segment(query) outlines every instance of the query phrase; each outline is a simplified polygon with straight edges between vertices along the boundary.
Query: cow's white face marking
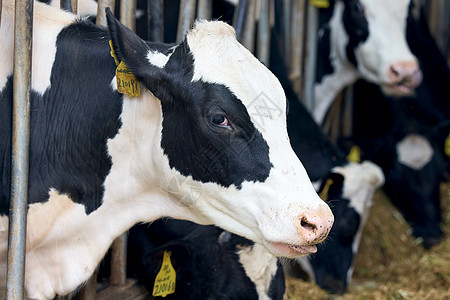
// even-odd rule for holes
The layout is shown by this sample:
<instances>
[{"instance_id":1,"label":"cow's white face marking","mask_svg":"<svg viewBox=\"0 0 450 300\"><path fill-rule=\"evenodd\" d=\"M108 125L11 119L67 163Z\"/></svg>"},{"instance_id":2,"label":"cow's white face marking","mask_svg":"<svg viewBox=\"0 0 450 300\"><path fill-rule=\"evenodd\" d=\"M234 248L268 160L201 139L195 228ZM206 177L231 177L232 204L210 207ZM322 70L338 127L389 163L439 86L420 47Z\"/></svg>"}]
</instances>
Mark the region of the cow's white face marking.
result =
<instances>
[{"instance_id":1,"label":"cow's white face marking","mask_svg":"<svg viewBox=\"0 0 450 300\"><path fill-rule=\"evenodd\" d=\"M251 247L243 247L243 249L238 252L240 262L243 266L247 276L255 283L257 292L259 296L259 300L269 300L268 293L272 278L278 270L277 258L271 254L262 246L258 244L256 244Z\"/></svg>"},{"instance_id":2,"label":"cow's white face marking","mask_svg":"<svg viewBox=\"0 0 450 300\"><path fill-rule=\"evenodd\" d=\"M426 138L420 135L414 134L410 134L404 138L404 139L397 143L396 147L398 155L398 159L400 163L411 168L415 170L419 170L423 168L431 159L434 153L434 152L430 144Z\"/></svg>"}]
</instances>

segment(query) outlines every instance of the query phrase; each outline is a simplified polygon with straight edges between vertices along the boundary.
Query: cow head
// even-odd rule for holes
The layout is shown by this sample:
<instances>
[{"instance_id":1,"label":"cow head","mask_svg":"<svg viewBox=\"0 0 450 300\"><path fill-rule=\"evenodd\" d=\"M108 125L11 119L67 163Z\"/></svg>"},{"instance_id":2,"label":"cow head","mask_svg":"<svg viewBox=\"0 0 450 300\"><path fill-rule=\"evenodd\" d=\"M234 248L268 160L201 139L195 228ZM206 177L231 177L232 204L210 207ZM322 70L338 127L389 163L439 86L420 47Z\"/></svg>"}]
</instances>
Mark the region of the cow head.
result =
<instances>
[{"instance_id":1,"label":"cow head","mask_svg":"<svg viewBox=\"0 0 450 300\"><path fill-rule=\"evenodd\" d=\"M420 84L422 76L417 60L408 47L406 40L406 25L410 0L391 1L387 0L374 1L368 0L336 0L333 16L331 20L331 43L338 60L354 67L362 78L380 85L386 94L401 96L409 94Z\"/></svg>"},{"instance_id":2,"label":"cow head","mask_svg":"<svg viewBox=\"0 0 450 300\"><path fill-rule=\"evenodd\" d=\"M160 124L149 123L147 131L152 131L158 137L150 147L143 147L150 152L143 155L137 168L151 170L152 174L144 171L139 180L143 181L147 174L152 186L157 185L165 196L165 215L205 224L213 223L227 230L262 244L272 253L278 256L294 257L317 251L315 245L325 239L333 223L333 216L330 209L317 195L303 167L290 146L286 128L286 97L277 78L237 41L233 28L222 22L199 22L187 35L183 42L166 55L153 50L135 34L121 24L108 12L108 24L115 52L119 60L123 60L131 70L151 93L144 91L143 100L129 99L135 107L138 101L159 106L160 115L155 118ZM143 128L135 128L134 135Z\"/></svg>"}]
</instances>

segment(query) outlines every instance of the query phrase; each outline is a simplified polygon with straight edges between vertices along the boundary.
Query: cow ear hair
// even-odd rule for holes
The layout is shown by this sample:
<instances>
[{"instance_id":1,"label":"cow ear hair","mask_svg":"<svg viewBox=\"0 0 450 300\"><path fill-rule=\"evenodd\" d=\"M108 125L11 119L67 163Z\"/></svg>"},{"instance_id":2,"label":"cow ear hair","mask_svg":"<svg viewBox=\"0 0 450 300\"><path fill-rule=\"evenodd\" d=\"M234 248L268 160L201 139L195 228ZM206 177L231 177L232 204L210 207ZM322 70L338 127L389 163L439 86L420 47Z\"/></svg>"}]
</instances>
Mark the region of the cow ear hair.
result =
<instances>
[{"instance_id":1,"label":"cow ear hair","mask_svg":"<svg viewBox=\"0 0 450 300\"><path fill-rule=\"evenodd\" d=\"M124 61L128 68L140 81L144 83L149 90L157 97L161 99L164 92L162 87L166 86L164 83L167 76L163 70L150 64L147 58L150 48L138 35L118 21L113 15L110 8L105 9L108 27L111 38L114 51L116 56L119 61Z\"/></svg>"}]
</instances>

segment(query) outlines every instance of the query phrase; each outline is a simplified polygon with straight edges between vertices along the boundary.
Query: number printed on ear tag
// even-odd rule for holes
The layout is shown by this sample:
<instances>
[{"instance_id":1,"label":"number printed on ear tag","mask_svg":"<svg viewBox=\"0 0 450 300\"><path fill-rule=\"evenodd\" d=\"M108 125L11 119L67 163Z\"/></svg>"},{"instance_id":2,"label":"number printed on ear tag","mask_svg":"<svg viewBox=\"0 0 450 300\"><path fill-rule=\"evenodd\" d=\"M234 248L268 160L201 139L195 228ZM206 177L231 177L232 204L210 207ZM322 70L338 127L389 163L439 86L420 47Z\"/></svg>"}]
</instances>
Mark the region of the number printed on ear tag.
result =
<instances>
[{"instance_id":1,"label":"number printed on ear tag","mask_svg":"<svg viewBox=\"0 0 450 300\"><path fill-rule=\"evenodd\" d=\"M170 257L172 253L168 251L164 251L163 256L163 261L160 270L156 276L153 290L152 295L153 297L160 296L165 297L169 294L175 293L176 274L175 270L172 265Z\"/></svg>"}]
</instances>

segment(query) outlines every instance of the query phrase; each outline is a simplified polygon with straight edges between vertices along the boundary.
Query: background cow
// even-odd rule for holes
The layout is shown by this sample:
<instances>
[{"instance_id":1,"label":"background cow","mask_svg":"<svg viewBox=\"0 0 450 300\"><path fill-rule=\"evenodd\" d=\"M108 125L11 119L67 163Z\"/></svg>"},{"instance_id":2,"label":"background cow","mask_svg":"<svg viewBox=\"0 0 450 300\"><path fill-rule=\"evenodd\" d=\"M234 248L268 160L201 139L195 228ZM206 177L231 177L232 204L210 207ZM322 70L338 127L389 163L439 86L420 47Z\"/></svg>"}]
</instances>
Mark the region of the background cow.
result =
<instances>
[{"instance_id":1,"label":"background cow","mask_svg":"<svg viewBox=\"0 0 450 300\"><path fill-rule=\"evenodd\" d=\"M108 14L108 29L97 27L88 20L76 21L77 16L37 2L34 7L31 117L29 199L25 283L28 298L48 299L68 293L88 279L114 239L136 223L151 221L163 216L188 219L199 223L216 225L262 244L276 256L296 257L316 251L316 244L325 239L333 223L332 211L317 195L303 167L290 146L286 128L286 98L278 80L236 40L233 28L221 22L198 22L181 44L174 48L169 45L146 43ZM3 124L0 128L2 158L0 162L2 173L0 204L1 244L0 253L2 284L5 280L10 177L12 65L14 0L4 1L0 31L1 87L0 102ZM123 61L140 82L141 99L116 92L125 79L115 78L116 64L110 53L110 38L118 61ZM268 97L281 111L280 115L254 114L262 95Z\"/></svg>"},{"instance_id":2,"label":"background cow","mask_svg":"<svg viewBox=\"0 0 450 300\"><path fill-rule=\"evenodd\" d=\"M359 78L361 78L380 85L386 94L399 96L410 94L421 81L421 73L417 60L408 47L405 34L407 17L413 2L409 0L390 1L386 0L375 1L367 0L332 0L329 8L320 10L316 84L314 94L315 99L313 113L315 121L321 124L332 102L343 88L352 84Z\"/></svg>"},{"instance_id":3,"label":"background cow","mask_svg":"<svg viewBox=\"0 0 450 300\"><path fill-rule=\"evenodd\" d=\"M129 233L127 273L131 277L135 277L152 293L154 286L155 278L161 267L164 251L171 251L171 262L176 272L176 284L175 293L167 296L167 299L275 299L281 300L284 294L285 286L283 269L277 258L266 251L262 246L213 226L204 226L185 221L164 219L154 222L150 225L138 225L131 228Z\"/></svg>"}]
</instances>

